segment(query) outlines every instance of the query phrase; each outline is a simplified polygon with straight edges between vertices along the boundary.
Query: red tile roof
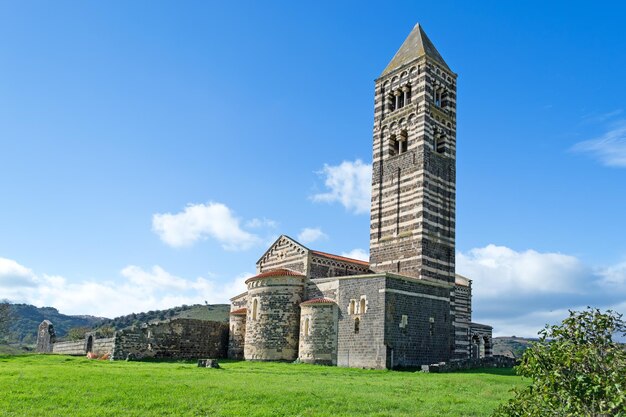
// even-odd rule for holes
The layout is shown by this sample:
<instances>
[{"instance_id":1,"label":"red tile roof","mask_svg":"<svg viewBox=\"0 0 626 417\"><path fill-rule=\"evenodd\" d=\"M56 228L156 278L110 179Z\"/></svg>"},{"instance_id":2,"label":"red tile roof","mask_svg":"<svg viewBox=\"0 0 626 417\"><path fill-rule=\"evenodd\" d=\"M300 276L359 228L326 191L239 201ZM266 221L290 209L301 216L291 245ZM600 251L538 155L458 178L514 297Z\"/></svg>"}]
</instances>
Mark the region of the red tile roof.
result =
<instances>
[{"instance_id":1,"label":"red tile roof","mask_svg":"<svg viewBox=\"0 0 626 417\"><path fill-rule=\"evenodd\" d=\"M300 305L319 304L335 304L335 301L331 299L325 298L316 298L314 299L308 300L301 303Z\"/></svg>"},{"instance_id":2,"label":"red tile roof","mask_svg":"<svg viewBox=\"0 0 626 417\"><path fill-rule=\"evenodd\" d=\"M323 252L319 251L313 251L313 250L310 252L316 255L328 258L357 264L369 267L369 262L355 259L336 255Z\"/></svg>"},{"instance_id":3,"label":"red tile roof","mask_svg":"<svg viewBox=\"0 0 626 417\"><path fill-rule=\"evenodd\" d=\"M244 307L244 308L237 309L230 312L231 315L242 315L247 314L247 308Z\"/></svg>"},{"instance_id":4,"label":"red tile roof","mask_svg":"<svg viewBox=\"0 0 626 417\"><path fill-rule=\"evenodd\" d=\"M304 277L304 275L294 271L282 268L278 268L280 269L275 269L264 272L250 278L244 282L247 283L254 280L263 279L269 277L287 276L291 276Z\"/></svg>"}]
</instances>

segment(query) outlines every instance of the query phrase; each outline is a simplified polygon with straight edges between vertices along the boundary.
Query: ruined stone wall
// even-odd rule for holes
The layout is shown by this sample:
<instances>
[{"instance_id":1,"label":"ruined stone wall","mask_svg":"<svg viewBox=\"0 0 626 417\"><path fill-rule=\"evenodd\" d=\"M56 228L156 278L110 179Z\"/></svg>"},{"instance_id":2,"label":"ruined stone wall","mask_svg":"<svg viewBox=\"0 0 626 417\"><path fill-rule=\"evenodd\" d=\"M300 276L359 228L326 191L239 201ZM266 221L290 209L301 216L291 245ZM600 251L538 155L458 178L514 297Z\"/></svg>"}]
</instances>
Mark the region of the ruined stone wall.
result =
<instances>
[{"instance_id":1,"label":"ruined stone wall","mask_svg":"<svg viewBox=\"0 0 626 417\"><path fill-rule=\"evenodd\" d=\"M115 337L111 337L109 338L97 338L93 340L92 352L100 356L112 353L113 349L114 349Z\"/></svg>"},{"instance_id":2,"label":"ruined stone wall","mask_svg":"<svg viewBox=\"0 0 626 417\"><path fill-rule=\"evenodd\" d=\"M42 353L51 353L53 350L53 345L56 341L56 337L54 327L52 323L48 320L44 320L38 327L38 335L37 342L36 351Z\"/></svg>"},{"instance_id":3,"label":"ruined stone wall","mask_svg":"<svg viewBox=\"0 0 626 417\"><path fill-rule=\"evenodd\" d=\"M477 323L470 323L469 335L470 349L470 358L475 359L479 359L492 356L493 354L492 327L490 326Z\"/></svg>"},{"instance_id":4,"label":"ruined stone wall","mask_svg":"<svg viewBox=\"0 0 626 417\"><path fill-rule=\"evenodd\" d=\"M60 354L77 356L81 356L86 354L85 340L79 341L57 342L53 344L52 353L56 354Z\"/></svg>"},{"instance_id":5,"label":"ruined stone wall","mask_svg":"<svg viewBox=\"0 0 626 417\"><path fill-rule=\"evenodd\" d=\"M300 309L303 293L303 276L273 276L248 282L248 299L246 324L244 356L246 360L283 360L294 361L298 356L298 348Z\"/></svg>"},{"instance_id":6,"label":"ruined stone wall","mask_svg":"<svg viewBox=\"0 0 626 417\"><path fill-rule=\"evenodd\" d=\"M246 308L235 310L230 315L229 325L230 325L228 352L228 358L233 359L243 359L244 357L245 338L246 328Z\"/></svg>"},{"instance_id":7,"label":"ruined stone wall","mask_svg":"<svg viewBox=\"0 0 626 417\"><path fill-rule=\"evenodd\" d=\"M299 360L306 363L333 365L337 365L337 341L338 319L338 310L337 305L333 302L309 304L301 304L300 334L299 347Z\"/></svg>"},{"instance_id":8,"label":"ruined stone wall","mask_svg":"<svg viewBox=\"0 0 626 417\"><path fill-rule=\"evenodd\" d=\"M224 323L192 319L176 319L171 321L148 325L141 328L134 328L118 331L115 336L115 345L112 359L119 360L130 358L134 359L151 358L168 358L193 359L209 357L214 358L221 358L226 357L228 342L228 325Z\"/></svg>"},{"instance_id":9,"label":"ruined stone wall","mask_svg":"<svg viewBox=\"0 0 626 417\"><path fill-rule=\"evenodd\" d=\"M385 287L385 276L373 276L369 278L346 278L339 279L337 292L338 318L337 366L382 369L386 368L386 349L384 341L385 294L379 291ZM364 308L361 308L361 300L363 300Z\"/></svg>"},{"instance_id":10,"label":"ruined stone wall","mask_svg":"<svg viewBox=\"0 0 626 417\"><path fill-rule=\"evenodd\" d=\"M385 295L385 342L388 348L388 368L408 367L440 362L450 360L454 347L454 340L452 339L453 317L450 306L450 285L409 280L398 277L388 276L383 290Z\"/></svg>"}]
</instances>

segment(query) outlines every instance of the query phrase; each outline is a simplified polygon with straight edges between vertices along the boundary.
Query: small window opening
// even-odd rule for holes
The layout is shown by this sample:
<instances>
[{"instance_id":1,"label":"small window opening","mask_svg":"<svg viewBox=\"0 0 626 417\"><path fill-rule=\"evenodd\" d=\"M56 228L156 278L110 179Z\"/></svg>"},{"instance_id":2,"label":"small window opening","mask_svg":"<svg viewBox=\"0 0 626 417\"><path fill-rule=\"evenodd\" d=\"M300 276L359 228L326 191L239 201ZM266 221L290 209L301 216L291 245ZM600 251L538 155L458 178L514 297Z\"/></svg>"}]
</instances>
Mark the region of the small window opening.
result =
<instances>
[{"instance_id":1,"label":"small window opening","mask_svg":"<svg viewBox=\"0 0 626 417\"><path fill-rule=\"evenodd\" d=\"M357 317L354 322L354 333L357 334L359 333L360 327L360 319Z\"/></svg>"},{"instance_id":2,"label":"small window opening","mask_svg":"<svg viewBox=\"0 0 626 417\"><path fill-rule=\"evenodd\" d=\"M399 142L396 137L396 135L391 135L390 140L390 144L392 155L398 155L400 150L399 146Z\"/></svg>"},{"instance_id":3,"label":"small window opening","mask_svg":"<svg viewBox=\"0 0 626 417\"><path fill-rule=\"evenodd\" d=\"M307 318L305 319L304 328L304 334L305 336L309 336L309 318Z\"/></svg>"},{"instance_id":4,"label":"small window opening","mask_svg":"<svg viewBox=\"0 0 626 417\"><path fill-rule=\"evenodd\" d=\"M435 148L436 146L436 151L441 154L445 153L446 149L445 137L441 134L436 135L436 141Z\"/></svg>"},{"instance_id":5,"label":"small window opening","mask_svg":"<svg viewBox=\"0 0 626 417\"><path fill-rule=\"evenodd\" d=\"M257 299L256 299L254 299L253 303L252 316L252 320L257 320L258 301Z\"/></svg>"},{"instance_id":6,"label":"small window opening","mask_svg":"<svg viewBox=\"0 0 626 417\"><path fill-rule=\"evenodd\" d=\"M404 93L401 93L398 97L398 108L403 108L405 104L405 97Z\"/></svg>"},{"instance_id":7,"label":"small window opening","mask_svg":"<svg viewBox=\"0 0 626 417\"><path fill-rule=\"evenodd\" d=\"M359 313L361 314L365 314L366 306L366 300L365 298L361 298L359 308Z\"/></svg>"},{"instance_id":8,"label":"small window opening","mask_svg":"<svg viewBox=\"0 0 626 417\"><path fill-rule=\"evenodd\" d=\"M355 300L350 300L349 309L349 314L351 315L355 314Z\"/></svg>"},{"instance_id":9,"label":"small window opening","mask_svg":"<svg viewBox=\"0 0 626 417\"><path fill-rule=\"evenodd\" d=\"M432 317L430 317L429 322L429 332L430 336L433 336L434 332L434 318Z\"/></svg>"},{"instance_id":10,"label":"small window opening","mask_svg":"<svg viewBox=\"0 0 626 417\"><path fill-rule=\"evenodd\" d=\"M401 320L399 327L401 328L405 328L407 326L408 322L408 316L406 315L402 315Z\"/></svg>"}]
</instances>

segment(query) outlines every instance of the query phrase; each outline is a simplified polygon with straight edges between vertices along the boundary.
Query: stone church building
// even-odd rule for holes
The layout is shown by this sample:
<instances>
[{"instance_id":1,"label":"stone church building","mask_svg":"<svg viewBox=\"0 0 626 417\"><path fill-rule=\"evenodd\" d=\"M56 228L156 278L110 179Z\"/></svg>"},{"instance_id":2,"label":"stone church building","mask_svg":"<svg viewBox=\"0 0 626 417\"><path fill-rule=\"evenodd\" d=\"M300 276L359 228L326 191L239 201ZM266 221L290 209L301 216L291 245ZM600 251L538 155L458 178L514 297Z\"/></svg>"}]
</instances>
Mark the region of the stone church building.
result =
<instances>
[{"instance_id":1,"label":"stone church building","mask_svg":"<svg viewBox=\"0 0 626 417\"><path fill-rule=\"evenodd\" d=\"M231 299L229 357L250 360L281 360L378 369L416 366L491 355L491 327L471 322L471 281L455 273L456 149L456 74L450 69L418 23L413 29L375 83L372 191L370 233L370 261L366 262L312 250L285 235L281 236L257 261L257 275L247 280L247 291Z\"/></svg>"}]
</instances>

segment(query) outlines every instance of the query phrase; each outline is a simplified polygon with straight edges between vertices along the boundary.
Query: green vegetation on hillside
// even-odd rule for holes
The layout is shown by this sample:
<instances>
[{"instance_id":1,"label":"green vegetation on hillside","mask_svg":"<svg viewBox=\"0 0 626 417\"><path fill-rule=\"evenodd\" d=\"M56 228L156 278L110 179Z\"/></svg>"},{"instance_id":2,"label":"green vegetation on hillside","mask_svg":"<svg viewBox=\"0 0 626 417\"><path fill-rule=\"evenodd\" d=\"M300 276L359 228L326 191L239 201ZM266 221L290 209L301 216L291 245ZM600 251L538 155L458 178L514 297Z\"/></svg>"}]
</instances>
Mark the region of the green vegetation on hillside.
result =
<instances>
[{"instance_id":1,"label":"green vegetation on hillside","mask_svg":"<svg viewBox=\"0 0 626 417\"><path fill-rule=\"evenodd\" d=\"M511 388L524 386L524 382L509 369L491 369L462 373L440 374L366 370L285 363L221 362L222 369L198 368L194 363L174 362L124 362L92 361L82 358L46 355L0 356L0 415L7 416L278 416L455 416L488 416L500 402L509 398Z\"/></svg>"},{"instance_id":2,"label":"green vegetation on hillside","mask_svg":"<svg viewBox=\"0 0 626 417\"><path fill-rule=\"evenodd\" d=\"M178 318L190 318L224 322L228 322L229 316L230 306L226 304L206 305L194 304L196 305L184 305L164 310L160 310L129 314L112 319L107 319L102 322L100 326L110 326L118 330L134 325Z\"/></svg>"},{"instance_id":3,"label":"green vegetation on hillside","mask_svg":"<svg viewBox=\"0 0 626 417\"><path fill-rule=\"evenodd\" d=\"M7 338L7 342L25 345L32 345L36 343L38 326L44 320L49 320L53 323L57 337L65 337L70 329L76 327L87 327L91 328L100 324L104 320L102 318L84 315L82 316L72 316L61 314L57 309L50 307L45 307L39 308L32 305L24 304L10 304L11 321Z\"/></svg>"},{"instance_id":4,"label":"green vegetation on hillside","mask_svg":"<svg viewBox=\"0 0 626 417\"><path fill-rule=\"evenodd\" d=\"M70 330L75 329L74 334L79 330L83 333L92 329L102 330L106 333L110 333L109 329L119 330L129 326L175 318L191 318L224 322L228 322L229 316L229 305L225 304L209 305L185 305L164 310L151 311L123 316L112 319L84 315L76 316L66 315L51 307L44 307L40 308L26 304L8 304L8 315L10 316L8 333L3 334L0 343L4 342L13 345L19 353L21 346L31 346L36 343L38 326L44 320L49 320L53 323L57 337L60 339L69 338ZM8 349L0 350L0 353L14 351Z\"/></svg>"}]
</instances>

